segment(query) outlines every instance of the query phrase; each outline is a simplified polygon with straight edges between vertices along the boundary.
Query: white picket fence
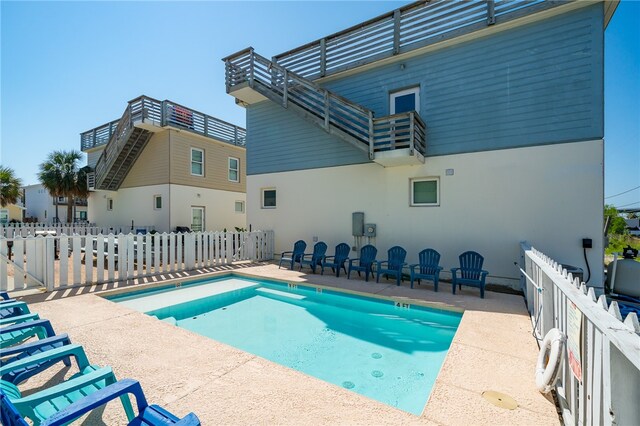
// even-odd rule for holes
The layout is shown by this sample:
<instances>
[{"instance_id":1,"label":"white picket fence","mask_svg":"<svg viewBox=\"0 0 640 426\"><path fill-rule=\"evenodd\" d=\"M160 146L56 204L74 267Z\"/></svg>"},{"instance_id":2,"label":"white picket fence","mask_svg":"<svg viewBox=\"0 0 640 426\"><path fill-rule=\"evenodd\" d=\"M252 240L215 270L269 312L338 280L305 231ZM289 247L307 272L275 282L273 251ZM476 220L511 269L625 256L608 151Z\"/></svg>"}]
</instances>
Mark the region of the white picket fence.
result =
<instances>
[{"instance_id":1,"label":"white picket fence","mask_svg":"<svg viewBox=\"0 0 640 426\"><path fill-rule=\"evenodd\" d=\"M65 287L126 280L160 274L185 271L228 264L243 260L260 261L273 259L274 241L274 231L255 231L251 232L212 232L133 234L34 236L7 238L0 237L0 290L11 291L43 286L49 291Z\"/></svg>"},{"instance_id":2,"label":"white picket fence","mask_svg":"<svg viewBox=\"0 0 640 426\"><path fill-rule=\"evenodd\" d=\"M133 231L130 225L103 227L99 227L89 223L75 223L69 224L59 223L55 224L39 223L22 223L20 224L6 224L0 225L0 237L8 238L33 236L41 234L63 235L93 235L113 233L126 233L130 232L137 233L145 233L154 230L154 226L139 226L135 225Z\"/></svg>"},{"instance_id":3,"label":"white picket fence","mask_svg":"<svg viewBox=\"0 0 640 426\"><path fill-rule=\"evenodd\" d=\"M567 334L569 310L575 306L582 314L580 338L581 381L575 378L569 365L568 356L565 356L557 389L565 425L640 425L640 327L636 313L628 314L623 322L617 303L608 304L605 296L601 295L597 299L593 288L589 288L571 275L558 263L526 243L521 243L522 282L536 337L540 339L552 328L557 328Z\"/></svg>"}]
</instances>

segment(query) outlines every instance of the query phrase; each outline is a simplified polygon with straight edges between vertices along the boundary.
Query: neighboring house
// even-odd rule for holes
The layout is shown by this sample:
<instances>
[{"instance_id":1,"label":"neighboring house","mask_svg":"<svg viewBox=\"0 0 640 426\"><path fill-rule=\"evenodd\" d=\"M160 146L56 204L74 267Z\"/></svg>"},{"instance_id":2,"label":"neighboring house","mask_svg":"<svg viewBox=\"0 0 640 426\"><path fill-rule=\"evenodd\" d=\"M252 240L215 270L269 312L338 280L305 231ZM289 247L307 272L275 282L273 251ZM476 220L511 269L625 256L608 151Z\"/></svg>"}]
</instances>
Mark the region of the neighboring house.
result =
<instances>
[{"instance_id":1,"label":"neighboring house","mask_svg":"<svg viewBox=\"0 0 640 426\"><path fill-rule=\"evenodd\" d=\"M628 231L630 235L636 236L640 236L640 218L631 218L629 219L624 219L626 223L626 228Z\"/></svg>"},{"instance_id":2,"label":"neighboring house","mask_svg":"<svg viewBox=\"0 0 640 426\"><path fill-rule=\"evenodd\" d=\"M24 195L25 217L34 222L53 223L56 221L56 199L49 194L42 184L34 184L23 187ZM87 199L77 198L71 202L75 202L74 210L74 222L83 222L87 221ZM60 223L67 223L67 197L58 197L57 201L58 209L58 218Z\"/></svg>"},{"instance_id":3,"label":"neighboring house","mask_svg":"<svg viewBox=\"0 0 640 426\"><path fill-rule=\"evenodd\" d=\"M408 263L416 263L419 251L430 246L440 251L445 272L458 265L458 254L470 249L484 254L490 282L519 287L520 241L526 240L554 258L584 268L582 238L593 238L593 248L587 250L592 276L589 283L601 287L603 248L603 80L604 30L618 3L570 1L500 2L475 0L466 2L418 2L266 60L273 52L258 55L251 47L225 58L227 92L247 109L247 173L248 223L258 229L274 229L277 251L290 250L294 240L325 240L330 246L352 240L355 247L370 242L378 246L378 259L385 259L387 249L396 244L408 249ZM378 226L352 227L352 212L364 212L364 223Z\"/></svg>"},{"instance_id":4,"label":"neighboring house","mask_svg":"<svg viewBox=\"0 0 640 426\"><path fill-rule=\"evenodd\" d=\"M168 101L161 101L142 96L129 102L123 116L119 119L81 134L81 149L88 154L88 165L95 171L89 174L89 220L99 226L138 229L142 227L151 227L160 232L174 232L178 226L197 230L232 230L236 227L244 228L246 224L245 130L231 124Z\"/></svg>"},{"instance_id":5,"label":"neighboring house","mask_svg":"<svg viewBox=\"0 0 640 426\"><path fill-rule=\"evenodd\" d=\"M25 208L23 204L22 199L18 199L17 203L13 204L10 204L0 208L0 224L6 224L10 222L23 222L25 215Z\"/></svg>"}]
</instances>

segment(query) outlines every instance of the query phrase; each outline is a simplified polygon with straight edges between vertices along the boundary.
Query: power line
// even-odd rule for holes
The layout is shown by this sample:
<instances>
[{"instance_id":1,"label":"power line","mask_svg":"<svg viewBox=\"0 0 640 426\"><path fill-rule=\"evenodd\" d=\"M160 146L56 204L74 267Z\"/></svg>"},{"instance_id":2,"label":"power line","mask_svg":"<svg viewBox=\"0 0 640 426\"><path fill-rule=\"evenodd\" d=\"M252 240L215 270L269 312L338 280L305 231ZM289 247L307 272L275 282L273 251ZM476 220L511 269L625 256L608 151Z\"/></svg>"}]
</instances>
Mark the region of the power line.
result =
<instances>
[{"instance_id":1,"label":"power line","mask_svg":"<svg viewBox=\"0 0 640 426\"><path fill-rule=\"evenodd\" d=\"M613 195L604 198L607 199L612 198L617 196L625 194L632 191L640 188L640 186L636 186L638 187L635 187L626 191Z\"/></svg>"},{"instance_id":2,"label":"power line","mask_svg":"<svg viewBox=\"0 0 640 426\"><path fill-rule=\"evenodd\" d=\"M627 204L619 206L616 206L617 209L624 207L630 206L636 204L640 204L640 201L635 201L637 202L634 202Z\"/></svg>"}]
</instances>

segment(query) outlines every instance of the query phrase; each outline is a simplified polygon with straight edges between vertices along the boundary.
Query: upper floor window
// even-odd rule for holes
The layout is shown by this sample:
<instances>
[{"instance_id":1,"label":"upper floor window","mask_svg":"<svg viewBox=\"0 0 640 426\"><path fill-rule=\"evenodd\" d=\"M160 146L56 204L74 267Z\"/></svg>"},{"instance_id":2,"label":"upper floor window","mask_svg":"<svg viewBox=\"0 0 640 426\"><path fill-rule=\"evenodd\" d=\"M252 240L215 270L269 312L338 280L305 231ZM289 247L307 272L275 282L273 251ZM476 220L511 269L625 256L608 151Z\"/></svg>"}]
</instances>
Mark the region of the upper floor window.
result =
<instances>
[{"instance_id":1,"label":"upper floor window","mask_svg":"<svg viewBox=\"0 0 640 426\"><path fill-rule=\"evenodd\" d=\"M196 148L191 148L191 174L195 176L204 176L204 150Z\"/></svg>"},{"instance_id":2,"label":"upper floor window","mask_svg":"<svg viewBox=\"0 0 640 426\"><path fill-rule=\"evenodd\" d=\"M235 212L238 213L244 213L245 209L245 202L243 201L235 201Z\"/></svg>"},{"instance_id":3,"label":"upper floor window","mask_svg":"<svg viewBox=\"0 0 640 426\"><path fill-rule=\"evenodd\" d=\"M228 159L228 180L232 182L239 182L240 161L238 158L230 157Z\"/></svg>"},{"instance_id":4,"label":"upper floor window","mask_svg":"<svg viewBox=\"0 0 640 426\"><path fill-rule=\"evenodd\" d=\"M413 111L420 112L420 89L418 85L417 87L402 90L390 93L390 115Z\"/></svg>"}]
</instances>

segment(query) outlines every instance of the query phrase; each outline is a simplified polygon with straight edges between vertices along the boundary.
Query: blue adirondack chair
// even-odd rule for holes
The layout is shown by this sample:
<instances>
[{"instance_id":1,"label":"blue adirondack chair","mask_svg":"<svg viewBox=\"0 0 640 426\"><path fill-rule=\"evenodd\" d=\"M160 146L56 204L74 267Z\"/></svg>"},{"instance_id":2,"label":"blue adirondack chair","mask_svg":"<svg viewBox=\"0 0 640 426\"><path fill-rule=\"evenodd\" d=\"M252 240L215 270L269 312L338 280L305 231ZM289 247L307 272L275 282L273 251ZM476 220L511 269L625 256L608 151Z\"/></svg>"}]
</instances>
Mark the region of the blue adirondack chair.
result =
<instances>
[{"instance_id":1,"label":"blue adirondack chair","mask_svg":"<svg viewBox=\"0 0 640 426\"><path fill-rule=\"evenodd\" d=\"M3 358L0 361L0 368L19 360L63 346L72 344L67 334L62 334L31 342L2 349L2 354ZM23 369L17 369L5 374L0 377L2 380L10 382L14 384L18 384L40 372L59 362L61 359L49 359L38 363L34 363L24 367ZM66 366L71 366L70 358L63 358L62 360Z\"/></svg>"},{"instance_id":2,"label":"blue adirondack chair","mask_svg":"<svg viewBox=\"0 0 640 426\"><path fill-rule=\"evenodd\" d=\"M42 425L53 426L64 425L118 397L128 394L135 396L138 415L128 423L130 425L169 425L192 426L200 425L200 421L194 413L190 413L182 419L177 417L163 408L157 405L149 405L139 382L132 379L123 379L83 398L77 401L45 420Z\"/></svg>"},{"instance_id":3,"label":"blue adirondack chair","mask_svg":"<svg viewBox=\"0 0 640 426\"><path fill-rule=\"evenodd\" d=\"M360 256L359 258L351 259L349 261L349 266L347 274L347 277L349 280L351 271L353 270L357 271L360 277L360 272L365 272L365 281L368 282L369 274L373 275L373 266L376 261L375 259L377 254L377 248L372 245L366 245L361 248ZM357 261L358 265L353 264Z\"/></svg>"},{"instance_id":4,"label":"blue adirondack chair","mask_svg":"<svg viewBox=\"0 0 640 426\"><path fill-rule=\"evenodd\" d=\"M461 290L461 286L464 285L481 288L480 289L481 298L484 298L484 294L485 280L488 272L482 269L484 258L478 253L474 251L466 251L459 256L460 267L451 269L452 276L453 294L455 294L457 284Z\"/></svg>"},{"instance_id":5,"label":"blue adirondack chair","mask_svg":"<svg viewBox=\"0 0 640 426\"><path fill-rule=\"evenodd\" d=\"M51 337L55 335L53 328L49 321L39 319L38 314L28 314L20 317L14 317L0 321L6 321L19 319L21 320L9 325L0 327L0 348L4 349L11 346L18 344L32 337L36 336L40 339Z\"/></svg>"},{"instance_id":6,"label":"blue adirondack chair","mask_svg":"<svg viewBox=\"0 0 640 426\"><path fill-rule=\"evenodd\" d=\"M300 261L300 271L304 265L308 265L311 269L314 274L317 266L321 266L323 260L326 254L327 244L323 242L317 242L314 246L313 253L304 253Z\"/></svg>"},{"instance_id":7,"label":"blue adirondack chair","mask_svg":"<svg viewBox=\"0 0 640 426\"><path fill-rule=\"evenodd\" d=\"M434 291L438 291L439 276L440 272L443 268L439 265L441 255L436 250L428 248L423 250L419 253L419 263L410 265L411 288L413 288L414 282L417 279L419 285L421 279L432 280L434 283Z\"/></svg>"},{"instance_id":8,"label":"blue adirondack chair","mask_svg":"<svg viewBox=\"0 0 640 426\"><path fill-rule=\"evenodd\" d=\"M321 275L324 275L324 267L331 267L335 273L338 278L341 270L339 269L344 269L345 273L347 273L347 270L345 264L348 259L349 254L350 250L350 246L345 243L339 243L335 249L334 256L325 256L322 263L321 270Z\"/></svg>"},{"instance_id":9,"label":"blue adirondack chair","mask_svg":"<svg viewBox=\"0 0 640 426\"><path fill-rule=\"evenodd\" d=\"M281 257L279 264L279 270L283 262L290 262L290 267L289 269L293 270L294 264L296 262L300 262L306 248L307 244L303 240L299 240L295 242L293 251L288 251L282 252Z\"/></svg>"},{"instance_id":10,"label":"blue adirondack chair","mask_svg":"<svg viewBox=\"0 0 640 426\"><path fill-rule=\"evenodd\" d=\"M14 301L4 300L0 305L0 319L8 318L22 315L29 314L30 310L25 302Z\"/></svg>"},{"instance_id":11,"label":"blue adirondack chair","mask_svg":"<svg viewBox=\"0 0 640 426\"><path fill-rule=\"evenodd\" d=\"M405 260L407 251L405 249L399 246L394 246L388 250L388 261L378 261L376 269L377 274L376 278L376 282L379 282L381 273L387 276L392 275L396 277L397 286L399 286L402 279L402 273L403 267L406 265Z\"/></svg>"},{"instance_id":12,"label":"blue adirondack chair","mask_svg":"<svg viewBox=\"0 0 640 426\"><path fill-rule=\"evenodd\" d=\"M80 372L63 382L51 387L23 397L19 389L16 385L6 381L0 380L0 387L16 409L23 417L28 418L37 426L54 414L86 396L116 382L115 375L110 367L100 368L94 365L90 365L82 347L78 345L69 345L58 348L16 361L0 368L0 375L4 375L47 360L56 359L60 360L70 357L75 357ZM121 400L129 421L135 417L128 397L122 395Z\"/></svg>"}]
</instances>

